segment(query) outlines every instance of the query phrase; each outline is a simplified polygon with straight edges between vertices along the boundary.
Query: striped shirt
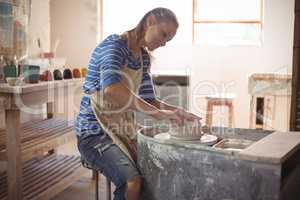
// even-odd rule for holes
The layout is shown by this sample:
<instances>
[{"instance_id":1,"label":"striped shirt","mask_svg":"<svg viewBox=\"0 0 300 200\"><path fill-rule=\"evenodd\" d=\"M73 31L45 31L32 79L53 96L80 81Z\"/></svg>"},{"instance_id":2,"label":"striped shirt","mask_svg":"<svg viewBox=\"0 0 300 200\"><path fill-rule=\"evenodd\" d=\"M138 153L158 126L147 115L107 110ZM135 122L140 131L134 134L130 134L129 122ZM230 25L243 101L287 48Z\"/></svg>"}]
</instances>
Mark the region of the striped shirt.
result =
<instances>
[{"instance_id":1,"label":"striped shirt","mask_svg":"<svg viewBox=\"0 0 300 200\"><path fill-rule=\"evenodd\" d=\"M128 47L127 42L118 35L114 34L109 36L94 49L88 66L88 70L83 88L85 94L92 94L93 92L101 90L113 84L121 81L121 76L120 72L125 63L130 68L136 70L141 67L140 59L135 59ZM85 95L81 101L79 114L77 115L76 122L76 135L85 137L91 135L103 134L102 128L98 122L94 113L93 112L89 96ZM153 82L149 73L150 63L150 55L144 50L142 51L143 63L143 75L141 84L139 88L139 96L149 103L155 99L155 95L153 86Z\"/></svg>"}]
</instances>

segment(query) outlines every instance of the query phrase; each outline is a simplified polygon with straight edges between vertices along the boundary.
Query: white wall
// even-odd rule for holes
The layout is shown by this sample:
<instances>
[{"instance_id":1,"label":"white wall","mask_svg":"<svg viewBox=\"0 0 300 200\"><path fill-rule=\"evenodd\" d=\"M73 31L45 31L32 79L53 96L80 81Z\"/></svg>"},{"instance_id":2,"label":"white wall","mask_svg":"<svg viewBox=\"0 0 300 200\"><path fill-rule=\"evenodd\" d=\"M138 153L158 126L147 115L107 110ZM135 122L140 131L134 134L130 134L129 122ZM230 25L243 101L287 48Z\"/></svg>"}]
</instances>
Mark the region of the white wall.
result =
<instances>
[{"instance_id":1,"label":"white wall","mask_svg":"<svg viewBox=\"0 0 300 200\"><path fill-rule=\"evenodd\" d=\"M29 31L28 46L28 50L30 57L35 57L39 56L40 52L40 50L38 47L37 39L39 38L41 41L41 45L44 51L46 51L46 52L50 50L50 12L49 1L51 0L31 0L32 3L31 8L31 14L28 33Z\"/></svg>"},{"instance_id":2,"label":"white wall","mask_svg":"<svg viewBox=\"0 0 300 200\"><path fill-rule=\"evenodd\" d=\"M76 68L87 67L92 52L99 41L99 34L101 30L100 23L100 15L99 0L50 0L50 9L51 31L51 49L54 50L57 43L58 45L55 51L56 57L66 59L66 67L71 68ZM68 95L69 101L68 108L64 108L63 100L66 98L67 94L63 95L56 103L58 107L56 111L59 116L64 116L73 119L78 110L80 101L82 96L82 91L81 87L76 88L78 92Z\"/></svg>"},{"instance_id":3,"label":"white wall","mask_svg":"<svg viewBox=\"0 0 300 200\"><path fill-rule=\"evenodd\" d=\"M28 56L31 57L35 57L39 56L40 50L38 47L37 43L37 39L40 38L43 49L43 50L48 51L50 50L50 31L49 10L50 12L49 5L49 0L31 0L32 4L31 5L31 15L28 28ZM28 113L21 112L21 122L29 121L35 118L39 118L42 116L40 115L32 115ZM5 126L5 112L2 110L0 110L0 128L4 128ZM35 108L39 109L43 108L40 106L35 106Z\"/></svg>"},{"instance_id":4,"label":"white wall","mask_svg":"<svg viewBox=\"0 0 300 200\"><path fill-rule=\"evenodd\" d=\"M292 66L292 55L294 12L294 0L265 0L263 33L264 39L262 46L258 47L241 46L223 47L213 47L191 46L192 28L192 1L185 1L175 0L172 8L178 16L180 24L177 36L167 46L154 52L155 60L153 64L153 70L158 70L165 69L169 70L191 68L191 110L202 115L205 115L200 109L205 110L206 104L205 100L201 98L196 101L192 101L193 97L204 95L208 93L214 93L214 88L220 89L221 85L230 85L229 92L236 94L235 105L235 121L237 127L249 127L249 121L250 97L247 92L247 78L251 73L266 72L291 72ZM81 66L86 66L88 62L90 54L97 42L97 35L100 30L97 17L99 13L97 9L97 0L50 0L51 15L51 46L53 47L56 40L61 40L56 53L58 57L66 57L68 66L76 67ZM132 0L118 7L123 9L111 8L107 8L104 0L104 16L113 16L108 13L117 13L115 17L110 18L109 23L119 25L121 30L117 29L110 33L126 31L124 21L128 20L132 20L128 25L135 25L146 11L157 6L152 2L144 1L145 5L143 8L140 1ZM135 15L133 19L129 12L133 5L141 8ZM171 2L166 0L156 5L163 6L165 2ZM195 89L200 83L200 87L196 92ZM127 13L122 13L125 9ZM124 8L128 5L128 9Z\"/></svg>"},{"instance_id":5,"label":"white wall","mask_svg":"<svg viewBox=\"0 0 300 200\"><path fill-rule=\"evenodd\" d=\"M89 61L90 55L92 51L95 47L97 43L97 35L99 31L99 19L98 15L99 11L98 5L99 1L97 0L50 0L51 34L51 48L53 49L56 43L59 41L58 46L56 52L56 57L66 58L66 65L69 67L83 67L87 66Z\"/></svg>"},{"instance_id":6,"label":"white wall","mask_svg":"<svg viewBox=\"0 0 300 200\"><path fill-rule=\"evenodd\" d=\"M111 34L115 33L120 34L135 27L145 14L152 9L158 7L165 7L171 9L177 16L180 26L176 35L171 42L167 44L165 48L158 49L153 52L154 59L152 66L153 70L170 69L179 68L177 69L182 69L187 66L191 66L192 56L191 52L192 36L192 0L187 1L177 0L153 0L149 1L145 0L130 0L126 1L114 0L103 0L103 34L104 38ZM135 12L130 12L130 10L134 4Z\"/></svg>"},{"instance_id":7,"label":"white wall","mask_svg":"<svg viewBox=\"0 0 300 200\"><path fill-rule=\"evenodd\" d=\"M262 47L215 47L207 48L196 46L192 49L192 74L191 81L192 91L202 81L206 80L218 87L223 84L228 84L232 82L232 85L228 91L236 94L235 105L235 119L237 127L249 127L249 121L250 97L247 91L248 82L247 78L251 73L282 72L291 72L292 66L294 22L294 0L266 0L264 14L264 39ZM191 109L200 112L198 108L197 103L201 108L205 107L205 102L202 98L202 100L195 102L191 105ZM211 92L213 90L203 87L199 91L194 91L194 95L201 93ZM286 109L282 109L286 112Z\"/></svg>"},{"instance_id":8,"label":"white wall","mask_svg":"<svg viewBox=\"0 0 300 200\"><path fill-rule=\"evenodd\" d=\"M191 90L190 105L191 111L195 112L205 117L206 102L204 99L205 94L212 94L216 91L221 92L222 85L228 85L229 89L225 92L230 92L236 94L235 103L235 123L237 127L249 128L249 120L250 96L247 91L248 83L247 77L252 73L280 72L285 73L292 71L293 37L294 27L294 0L265 0L263 33L264 39L262 46L258 47L253 46L211 47L172 44L173 40L166 47L156 50L155 54L156 60L155 64L152 68L161 70L162 69L187 68L191 67ZM191 31L191 19L184 15L177 14L179 19L183 16L184 20L178 30L185 28ZM287 110L287 105L283 105L284 116ZM187 31L184 36L189 37ZM220 120L214 121L219 124ZM190 7L192 10L192 3Z\"/></svg>"},{"instance_id":9,"label":"white wall","mask_svg":"<svg viewBox=\"0 0 300 200\"><path fill-rule=\"evenodd\" d=\"M51 0L31 0L31 15L29 23L28 36L28 53L29 57L34 58L38 57L40 55L41 51L38 46L37 40L40 39L41 43L41 48L46 52L50 51L50 12L49 1ZM33 119L40 118L42 117L42 114L35 114L33 115L29 113L22 112L21 115L21 122L29 121ZM37 105L32 107L45 112L45 106L41 105Z\"/></svg>"}]
</instances>

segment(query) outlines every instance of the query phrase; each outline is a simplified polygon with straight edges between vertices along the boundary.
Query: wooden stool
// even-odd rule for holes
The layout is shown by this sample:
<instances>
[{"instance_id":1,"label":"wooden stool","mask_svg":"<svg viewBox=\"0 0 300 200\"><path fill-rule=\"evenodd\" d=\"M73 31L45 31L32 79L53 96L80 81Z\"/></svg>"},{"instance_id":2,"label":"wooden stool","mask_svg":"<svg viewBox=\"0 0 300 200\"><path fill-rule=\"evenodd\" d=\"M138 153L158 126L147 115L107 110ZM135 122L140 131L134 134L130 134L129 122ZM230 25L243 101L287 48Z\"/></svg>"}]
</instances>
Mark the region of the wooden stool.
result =
<instances>
[{"instance_id":1,"label":"wooden stool","mask_svg":"<svg viewBox=\"0 0 300 200\"><path fill-rule=\"evenodd\" d=\"M95 199L98 200L99 200L99 173L96 169L92 168L81 156L81 162L84 167L88 169L91 169L93 174L93 178L95 181ZM111 182L106 176L106 200L111 200Z\"/></svg>"},{"instance_id":2,"label":"wooden stool","mask_svg":"<svg viewBox=\"0 0 300 200\"><path fill-rule=\"evenodd\" d=\"M216 106L227 106L229 110L228 121L228 126L232 128L233 127L234 113L234 108L233 103L234 97L233 95L229 95L223 94L225 95L213 96L208 96L206 97L207 101L206 120L206 124L209 128L210 127L212 126L213 112L213 107Z\"/></svg>"}]
</instances>

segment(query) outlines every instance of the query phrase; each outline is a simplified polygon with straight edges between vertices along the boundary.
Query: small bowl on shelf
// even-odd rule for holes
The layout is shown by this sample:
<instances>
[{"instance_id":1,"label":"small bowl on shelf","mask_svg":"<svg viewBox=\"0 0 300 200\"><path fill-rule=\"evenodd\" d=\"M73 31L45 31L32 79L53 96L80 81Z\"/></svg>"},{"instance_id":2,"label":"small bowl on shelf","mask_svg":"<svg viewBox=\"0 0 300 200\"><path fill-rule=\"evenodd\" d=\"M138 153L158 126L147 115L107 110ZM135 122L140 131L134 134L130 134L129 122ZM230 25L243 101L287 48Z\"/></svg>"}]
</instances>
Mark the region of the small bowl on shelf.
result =
<instances>
[{"instance_id":1,"label":"small bowl on shelf","mask_svg":"<svg viewBox=\"0 0 300 200\"><path fill-rule=\"evenodd\" d=\"M7 77L6 79L6 83L7 82L9 86L13 86L22 85L23 81L22 78L16 77Z\"/></svg>"}]
</instances>

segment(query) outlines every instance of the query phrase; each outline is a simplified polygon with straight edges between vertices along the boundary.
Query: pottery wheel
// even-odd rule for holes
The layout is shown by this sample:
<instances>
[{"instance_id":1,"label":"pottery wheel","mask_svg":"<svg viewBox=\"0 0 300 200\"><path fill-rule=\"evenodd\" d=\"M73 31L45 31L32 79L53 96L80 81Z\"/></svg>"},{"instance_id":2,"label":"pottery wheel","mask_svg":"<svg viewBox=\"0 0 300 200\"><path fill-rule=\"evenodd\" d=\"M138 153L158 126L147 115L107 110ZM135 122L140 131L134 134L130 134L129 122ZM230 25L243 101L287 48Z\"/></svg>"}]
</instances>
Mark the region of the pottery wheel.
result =
<instances>
[{"instance_id":1,"label":"pottery wheel","mask_svg":"<svg viewBox=\"0 0 300 200\"><path fill-rule=\"evenodd\" d=\"M197 137L190 139L192 138L176 137L172 136L167 132L165 133L161 133L154 136L155 139L165 140L167 141L178 142L195 143L206 145L212 145L216 143L218 139L217 136L209 134L205 134L200 136L199 138L197 135Z\"/></svg>"}]
</instances>

